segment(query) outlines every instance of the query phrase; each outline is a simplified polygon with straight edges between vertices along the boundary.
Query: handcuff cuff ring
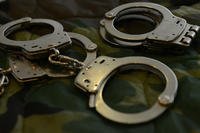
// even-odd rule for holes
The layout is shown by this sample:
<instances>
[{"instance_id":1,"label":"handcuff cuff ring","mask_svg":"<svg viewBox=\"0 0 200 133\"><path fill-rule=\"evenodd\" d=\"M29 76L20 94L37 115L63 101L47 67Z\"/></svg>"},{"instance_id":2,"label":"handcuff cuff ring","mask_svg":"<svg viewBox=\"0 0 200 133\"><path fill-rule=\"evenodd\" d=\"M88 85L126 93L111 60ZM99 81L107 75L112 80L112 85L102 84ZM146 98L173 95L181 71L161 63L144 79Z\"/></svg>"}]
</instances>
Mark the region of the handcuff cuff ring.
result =
<instances>
[{"instance_id":1,"label":"handcuff cuff ring","mask_svg":"<svg viewBox=\"0 0 200 133\"><path fill-rule=\"evenodd\" d=\"M118 58L114 58L103 56L99 57L88 66L81 70L75 80L75 85L90 94L90 101L89 103L90 107L96 108L97 112L103 116L108 119L119 123L128 124L137 124L147 122L156 118L162 114L168 107L169 105L173 103L177 93L178 86L178 82L175 74L169 67L162 63L156 60L144 57L130 57ZM103 92L105 85L109 78L117 72L126 69L140 69L147 70L159 75L165 82L165 89L158 98L158 101L149 110L139 113L123 113L115 110L110 107L104 102L103 97ZM122 89L118 91L123 91Z\"/></svg>"},{"instance_id":2,"label":"handcuff cuff ring","mask_svg":"<svg viewBox=\"0 0 200 133\"><path fill-rule=\"evenodd\" d=\"M47 19L33 19L29 17L25 17L27 18L23 18L16 20L10 22L0 26L0 47L3 49L5 49L16 53L25 55L27 58L32 59L36 59L41 58L42 55L46 55L49 53L49 49L54 48L60 48L70 46L71 42L71 40L66 31L65 33L62 25L58 22L53 20ZM7 38L8 35L26 26L36 25L39 24L44 24L53 27L54 31L53 32L40 37L34 40L22 41L17 41Z\"/></svg>"}]
</instances>

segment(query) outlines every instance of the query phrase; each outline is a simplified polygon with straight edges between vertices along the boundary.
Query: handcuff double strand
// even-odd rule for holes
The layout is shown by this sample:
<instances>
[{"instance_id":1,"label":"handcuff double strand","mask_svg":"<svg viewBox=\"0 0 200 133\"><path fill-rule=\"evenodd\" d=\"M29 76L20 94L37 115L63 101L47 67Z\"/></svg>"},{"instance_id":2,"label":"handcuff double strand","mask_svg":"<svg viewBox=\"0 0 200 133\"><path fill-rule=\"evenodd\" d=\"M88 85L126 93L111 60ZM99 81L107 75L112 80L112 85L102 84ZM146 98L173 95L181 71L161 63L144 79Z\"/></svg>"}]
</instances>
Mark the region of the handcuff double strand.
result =
<instances>
[{"instance_id":1,"label":"handcuff double strand","mask_svg":"<svg viewBox=\"0 0 200 133\"><path fill-rule=\"evenodd\" d=\"M188 24L185 19L176 16L172 14L170 10L163 6L154 3L144 2L134 2L118 6L105 14L105 18L100 22L100 33L103 39L114 46L125 47L142 47L152 49L158 48L159 49L170 49L176 47L181 49L187 48L195 37L200 28L200 27L196 25ZM116 22L120 23L121 20L125 20L130 18L133 19L137 19L144 20L151 23L155 25L154 29L146 33L138 34L131 34L123 32L118 30L115 24Z\"/></svg>"}]
</instances>

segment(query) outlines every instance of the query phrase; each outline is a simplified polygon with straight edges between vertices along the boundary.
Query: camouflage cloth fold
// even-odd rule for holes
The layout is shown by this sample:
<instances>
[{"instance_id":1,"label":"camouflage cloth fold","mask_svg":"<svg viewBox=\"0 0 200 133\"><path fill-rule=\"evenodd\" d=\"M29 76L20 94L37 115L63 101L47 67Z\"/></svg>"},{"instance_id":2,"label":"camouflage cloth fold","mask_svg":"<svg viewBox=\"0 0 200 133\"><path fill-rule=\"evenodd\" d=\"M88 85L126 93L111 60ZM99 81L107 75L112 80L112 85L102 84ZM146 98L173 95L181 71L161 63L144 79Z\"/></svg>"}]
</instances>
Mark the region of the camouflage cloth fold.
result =
<instances>
[{"instance_id":1,"label":"camouflage cloth fold","mask_svg":"<svg viewBox=\"0 0 200 133\"><path fill-rule=\"evenodd\" d=\"M52 79L27 85L21 85L11 76L11 82L4 96L0 98L0 133L78 133L82 132L87 133L173 133L200 133L200 45L200 40L198 36L192 46L182 55L163 55L143 53L128 49L112 48L102 41L98 33L99 20L103 17L104 13L109 10L120 4L135 1L133 0L75 0L8 0L0 10L2 24L10 19L20 18L25 16L54 19L59 21L64 25L66 30L79 33L85 35L98 45L100 55L106 55L115 57L119 57L141 55L157 59L168 65L177 75L179 83L179 88L178 95L173 106L162 116L148 123L137 125L125 125L117 124L107 120L88 107L88 96L73 85L73 78ZM131 112L137 112L149 108L156 100L162 89L163 85L159 78L153 74L145 71L130 71L132 72L117 74L106 86L104 97L107 103L114 108L119 110ZM200 25L200 4L195 1L183 0L179 0L175 2L171 0L152 0L152 2L158 3L168 7L177 15L186 18L189 23ZM15 39L20 40L29 40L38 36L27 31L23 31L15 34ZM67 50L66 54L79 58L84 56L84 52L78 52L74 50ZM5 68L7 65L6 53L0 52L0 66Z\"/></svg>"}]
</instances>

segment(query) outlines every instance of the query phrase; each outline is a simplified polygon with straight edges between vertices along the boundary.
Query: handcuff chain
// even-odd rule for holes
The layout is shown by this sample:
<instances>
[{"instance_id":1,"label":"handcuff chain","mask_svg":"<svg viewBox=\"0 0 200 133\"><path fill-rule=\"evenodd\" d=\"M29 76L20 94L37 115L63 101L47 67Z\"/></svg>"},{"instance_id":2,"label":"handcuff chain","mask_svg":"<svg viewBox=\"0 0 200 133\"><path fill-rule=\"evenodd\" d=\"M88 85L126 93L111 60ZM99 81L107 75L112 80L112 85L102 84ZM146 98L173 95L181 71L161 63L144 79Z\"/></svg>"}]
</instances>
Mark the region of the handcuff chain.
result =
<instances>
[{"instance_id":1,"label":"handcuff chain","mask_svg":"<svg viewBox=\"0 0 200 133\"><path fill-rule=\"evenodd\" d=\"M51 49L54 53L50 55L48 59L50 63L56 65L63 66L69 69L78 70L82 69L85 65L84 63L79 61L76 59L72 58L68 56L62 55L60 55L60 53L58 49L53 48Z\"/></svg>"},{"instance_id":2,"label":"handcuff chain","mask_svg":"<svg viewBox=\"0 0 200 133\"><path fill-rule=\"evenodd\" d=\"M0 75L1 73L0 82L0 96L2 96L4 94L5 90L5 86L9 84L9 80L7 76L5 75L11 72L11 68L7 69L3 70L5 69L0 68Z\"/></svg>"}]
</instances>

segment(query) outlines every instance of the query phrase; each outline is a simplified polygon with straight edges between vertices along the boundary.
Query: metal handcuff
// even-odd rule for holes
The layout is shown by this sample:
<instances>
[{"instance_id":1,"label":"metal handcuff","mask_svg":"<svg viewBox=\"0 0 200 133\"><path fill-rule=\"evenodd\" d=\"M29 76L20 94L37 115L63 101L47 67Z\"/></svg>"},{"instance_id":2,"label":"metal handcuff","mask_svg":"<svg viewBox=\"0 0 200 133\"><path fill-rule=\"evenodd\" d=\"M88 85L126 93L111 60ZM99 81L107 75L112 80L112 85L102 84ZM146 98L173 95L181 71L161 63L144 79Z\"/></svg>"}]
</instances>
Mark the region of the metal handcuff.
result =
<instances>
[{"instance_id":1,"label":"metal handcuff","mask_svg":"<svg viewBox=\"0 0 200 133\"><path fill-rule=\"evenodd\" d=\"M139 57L139 56L119 58L113 58L105 56L100 56L95 60L88 66L81 70L75 80L75 85L87 92L90 93L90 98L89 103L90 107L95 108L100 114L106 118L119 123L130 124L137 124L147 122L157 117L163 113L169 106L169 105L173 103L176 96L178 86L178 82L175 74L169 67L162 63L156 60L144 57ZM160 76L165 82L165 88L161 95L158 97L158 101L149 110L139 113L123 113L115 110L110 107L104 102L103 97L103 92L105 85L109 78L113 76L116 72L130 69L141 69L150 71ZM122 91L124 90L119 90Z\"/></svg>"},{"instance_id":2,"label":"metal handcuff","mask_svg":"<svg viewBox=\"0 0 200 133\"><path fill-rule=\"evenodd\" d=\"M181 48L185 48L189 46L196 35L200 28L200 27L196 25L188 24L185 19L175 16L170 12L167 8L157 4L146 2L133 2L135 3L130 3L119 6L110 11L105 14L105 18L100 22L101 26L100 27L100 33L103 39L115 46L126 47L146 47L150 49L155 48L164 48L164 49L174 47ZM130 34L119 31L115 26L116 21L120 23L121 20L131 19L129 18L144 20L154 24L155 28L147 33L139 34Z\"/></svg>"},{"instance_id":3,"label":"metal handcuff","mask_svg":"<svg viewBox=\"0 0 200 133\"><path fill-rule=\"evenodd\" d=\"M90 98L89 103L90 107L95 107L97 111L104 117L116 122L127 124L134 124L146 122L151 120L157 117L163 113L168 107L173 102L176 95L178 83L175 75L171 69L167 66L160 62L153 59L148 58L144 57L136 57L114 58L103 56L96 58L96 52L97 48L96 44L92 43L89 39L79 34L73 33L69 33L69 38L65 40L74 39L82 43L87 51L87 57L84 63L66 56L60 55L59 50L55 48L64 45L59 43L61 45L54 45L55 47L45 47L44 51L34 49L26 49L24 45L14 45L3 41L0 42L3 49L7 48L15 53L22 53L25 57L18 55L13 55L9 57L9 61L10 69L7 70L5 74L10 73L20 82L24 82L33 81L46 77L63 77L76 74L70 70L76 69L81 70L75 80L75 85L82 89L90 94ZM152 108L147 111L141 113L131 114L122 113L114 110L107 105L104 101L102 95L104 87L107 81L115 72L120 71L126 69L142 69L151 71L157 74L162 77L165 81L165 89L163 93L159 96L158 101ZM48 54L47 50L48 51L53 51L54 53L48 56L49 62L55 65L66 67L69 71L66 75L62 75L63 73L58 73L58 75L47 67L40 66L31 59L36 59L34 56L37 56L37 59L44 57L40 55ZM4 26L3 30L5 33L5 29L9 29L14 26L12 21L11 24L5 24L9 27ZM2 70L3 79L2 77L2 84L6 85L5 75ZM36 40L34 44L41 48L43 44L46 46L46 43L38 43L38 45ZM40 38L41 40L51 35L47 35ZM16 46L19 47L18 51L13 50ZM15 28L20 23L14 24ZM30 41L27 41L22 43L24 44ZM54 33L55 36L51 36L52 38L56 38ZM65 42L71 42L70 40ZM6 38L5 36L1 38ZM52 44L51 42L48 43Z\"/></svg>"},{"instance_id":4,"label":"metal handcuff","mask_svg":"<svg viewBox=\"0 0 200 133\"><path fill-rule=\"evenodd\" d=\"M63 26L59 23L53 20L47 19L34 19L27 17L25 18L19 19L0 26L0 40L1 40L0 44L0 48L7 50L9 50L15 53L22 54L27 58L31 59L35 59L40 58L45 55L49 54L49 49L54 48L58 48L58 49L63 47L70 46L71 42L71 40L67 33L68 32L64 32ZM34 25L36 24L38 25L41 24L49 25L54 28L54 32L41 37L34 40L24 41L17 41L7 38L7 36L13 32L18 30L19 29L24 28L28 26Z\"/></svg>"},{"instance_id":5,"label":"metal handcuff","mask_svg":"<svg viewBox=\"0 0 200 133\"><path fill-rule=\"evenodd\" d=\"M37 63L33 63L33 61L28 60L25 58L21 56L17 55L11 55L9 58L9 65L12 71L12 75L20 82L24 82L33 81L43 78L48 77L58 78L63 77L70 77L76 75L76 69L82 69L83 66L88 64L94 60L97 56L97 45L92 42L87 38L84 36L80 34L74 33L68 33L69 37L74 41L80 42L76 44L78 44L86 50L86 57L84 61L82 62L67 56L59 54L59 50L55 49L55 53L49 55L49 63L47 66L41 66ZM65 68L64 71L55 71L48 66L50 64L59 65L57 66L62 66Z\"/></svg>"},{"instance_id":6,"label":"metal handcuff","mask_svg":"<svg viewBox=\"0 0 200 133\"><path fill-rule=\"evenodd\" d=\"M38 80L47 77L64 77L75 76L75 69L81 69L82 66L87 64L96 59L97 54L96 50L98 46L92 42L84 36L76 33L68 33L63 31L63 26L59 23L53 20L45 19L41 19L21 18L23 19L16 20L1 26L0 29L0 37L4 39L1 40L0 47L4 50L9 50L10 54L8 58L9 62L9 69L5 70L0 70L0 74L2 75L2 83L5 84L7 83L5 79L8 79L6 75L10 73L15 77L18 81L23 83ZM41 23L50 25L50 26L54 27L54 32L50 34L41 37L35 40L25 41L17 41L8 39L6 36L11 33L23 27L23 24L26 24L26 26L30 26L32 24L41 24ZM66 56L60 54L59 49L61 49L68 46L72 43L71 39L78 42L77 44L84 48L86 50L87 56L83 62L79 62L79 61L70 57ZM45 58L46 57L52 65L53 64L64 65L67 70L58 72L51 69L47 66L41 66L37 63L37 59ZM60 37L63 40L59 40Z\"/></svg>"}]
</instances>

